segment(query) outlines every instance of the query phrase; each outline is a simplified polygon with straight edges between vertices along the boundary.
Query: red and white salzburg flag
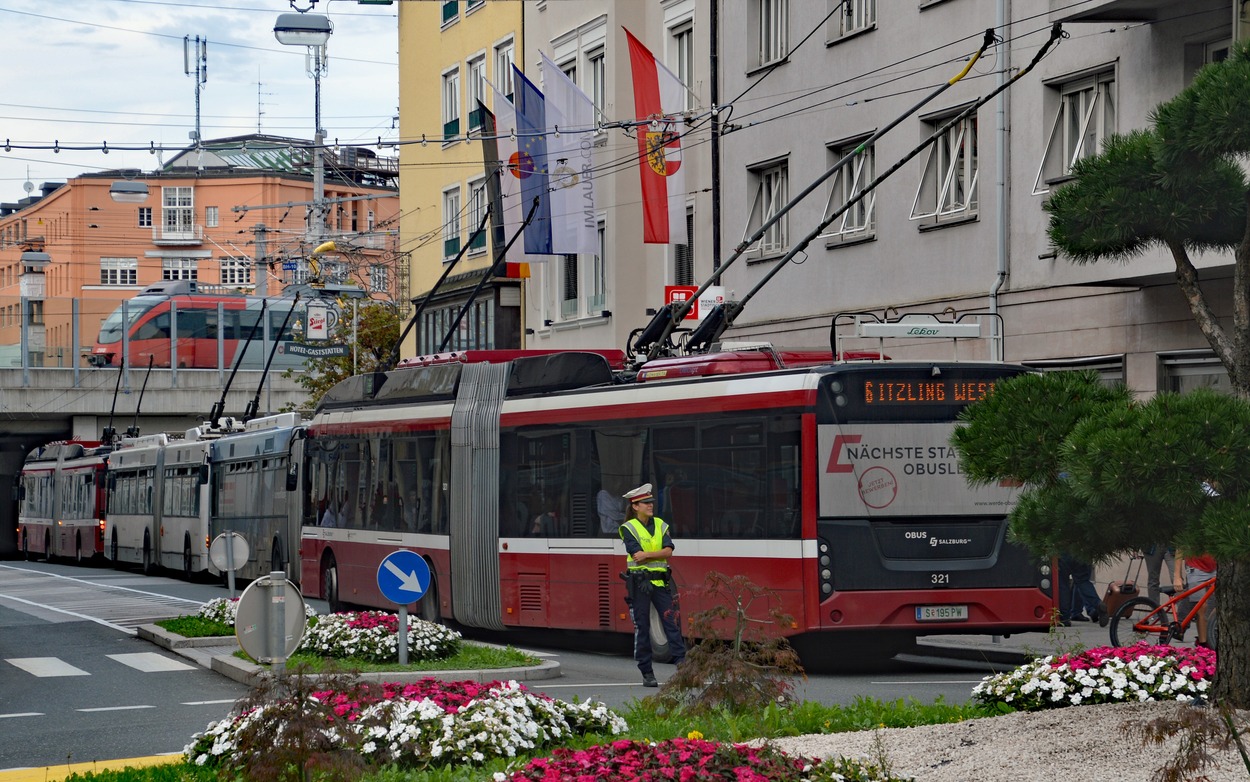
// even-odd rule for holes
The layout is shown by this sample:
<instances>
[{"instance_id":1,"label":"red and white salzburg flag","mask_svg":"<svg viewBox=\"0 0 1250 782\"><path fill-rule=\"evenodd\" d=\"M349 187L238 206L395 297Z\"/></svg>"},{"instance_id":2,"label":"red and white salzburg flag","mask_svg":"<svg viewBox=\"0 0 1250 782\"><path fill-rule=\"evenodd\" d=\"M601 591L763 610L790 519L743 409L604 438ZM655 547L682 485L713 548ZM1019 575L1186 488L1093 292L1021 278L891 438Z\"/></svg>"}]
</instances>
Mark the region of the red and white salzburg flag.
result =
<instances>
[{"instance_id":1,"label":"red and white salzburg flag","mask_svg":"<svg viewBox=\"0 0 1250 782\"><path fill-rule=\"evenodd\" d=\"M636 118L641 124L636 127L639 149L644 231L644 243L687 244L686 221L686 197L681 157L682 114L686 88L674 74L658 61L648 49L626 29L630 53Z\"/></svg>"}]
</instances>

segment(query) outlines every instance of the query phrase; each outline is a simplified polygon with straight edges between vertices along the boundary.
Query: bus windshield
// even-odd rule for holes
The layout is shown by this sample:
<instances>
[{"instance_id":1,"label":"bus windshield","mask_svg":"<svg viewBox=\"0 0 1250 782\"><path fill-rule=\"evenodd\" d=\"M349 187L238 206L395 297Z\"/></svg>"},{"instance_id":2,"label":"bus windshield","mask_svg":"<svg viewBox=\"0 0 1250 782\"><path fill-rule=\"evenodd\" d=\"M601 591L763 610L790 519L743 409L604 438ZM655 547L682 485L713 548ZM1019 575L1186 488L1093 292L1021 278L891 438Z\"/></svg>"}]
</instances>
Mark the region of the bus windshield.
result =
<instances>
[{"instance_id":1,"label":"bus windshield","mask_svg":"<svg viewBox=\"0 0 1250 782\"><path fill-rule=\"evenodd\" d=\"M144 297L140 296L132 299L120 306L102 323L97 344L107 344L119 342L122 338L123 333L149 311L166 300L166 297Z\"/></svg>"}]
</instances>

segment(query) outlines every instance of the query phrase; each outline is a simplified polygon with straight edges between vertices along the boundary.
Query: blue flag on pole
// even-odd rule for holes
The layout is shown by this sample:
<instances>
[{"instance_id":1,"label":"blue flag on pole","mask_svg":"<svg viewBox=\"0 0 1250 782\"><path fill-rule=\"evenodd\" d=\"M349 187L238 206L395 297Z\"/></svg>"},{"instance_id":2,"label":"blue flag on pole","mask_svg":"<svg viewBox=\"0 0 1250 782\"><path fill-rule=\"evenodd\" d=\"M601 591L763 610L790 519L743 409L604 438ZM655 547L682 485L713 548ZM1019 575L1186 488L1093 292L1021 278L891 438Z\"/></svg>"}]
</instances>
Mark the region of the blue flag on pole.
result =
<instances>
[{"instance_id":1,"label":"blue flag on pole","mask_svg":"<svg viewBox=\"0 0 1250 782\"><path fill-rule=\"evenodd\" d=\"M521 172L522 213L527 214L535 198L539 198L539 205L532 221L525 229L524 244L526 254L552 254L551 207L548 187L549 171L547 157L545 103L544 96L514 64L514 102L518 129L518 153Z\"/></svg>"}]
</instances>

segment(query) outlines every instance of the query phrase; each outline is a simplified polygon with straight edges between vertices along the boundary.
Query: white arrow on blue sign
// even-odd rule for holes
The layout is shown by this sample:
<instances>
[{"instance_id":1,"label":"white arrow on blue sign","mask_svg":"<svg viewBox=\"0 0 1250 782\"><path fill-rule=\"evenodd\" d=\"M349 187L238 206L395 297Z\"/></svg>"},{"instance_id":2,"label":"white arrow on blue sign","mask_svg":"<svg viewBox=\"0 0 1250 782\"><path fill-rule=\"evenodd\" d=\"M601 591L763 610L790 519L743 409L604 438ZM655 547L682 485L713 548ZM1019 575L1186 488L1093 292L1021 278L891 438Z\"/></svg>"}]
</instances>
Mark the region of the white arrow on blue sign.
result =
<instances>
[{"instance_id":1,"label":"white arrow on blue sign","mask_svg":"<svg viewBox=\"0 0 1250 782\"><path fill-rule=\"evenodd\" d=\"M378 587L387 600L400 605L407 605L420 599L428 589L431 576L428 565L419 554L406 550L399 550L387 555L379 565L377 576Z\"/></svg>"}]
</instances>

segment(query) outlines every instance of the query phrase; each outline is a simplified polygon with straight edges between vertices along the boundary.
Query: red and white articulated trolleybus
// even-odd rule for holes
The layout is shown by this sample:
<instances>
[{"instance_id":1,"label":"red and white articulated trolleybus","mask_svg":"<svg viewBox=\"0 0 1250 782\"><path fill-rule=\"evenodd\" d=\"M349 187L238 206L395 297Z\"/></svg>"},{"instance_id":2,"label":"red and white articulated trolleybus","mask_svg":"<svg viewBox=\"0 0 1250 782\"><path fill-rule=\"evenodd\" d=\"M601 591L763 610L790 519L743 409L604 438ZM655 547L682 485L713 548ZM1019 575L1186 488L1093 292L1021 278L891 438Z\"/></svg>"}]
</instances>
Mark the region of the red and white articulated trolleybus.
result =
<instances>
[{"instance_id":1,"label":"red and white articulated trolleybus","mask_svg":"<svg viewBox=\"0 0 1250 782\"><path fill-rule=\"evenodd\" d=\"M341 603L393 609L376 587L380 560L399 547L419 552L429 562L433 583L416 608L423 617L494 630L537 628L599 633L632 634L622 578L626 558L612 517L598 515L631 488L650 481L656 489L656 515L670 522L677 550L671 562L686 618L707 607L698 589L709 571L742 576L774 592L793 623L787 631L809 667L834 658L831 642L846 641L888 657L924 634L999 634L1047 628L1054 604L1049 564L1008 541L1006 514L1014 502L1015 488L968 486L949 443L958 412L1025 368L1001 363L834 359L834 352L762 348L650 361L637 374L612 371L620 352L523 355L473 351L380 374L350 378L328 393L308 429L305 518L301 551L303 593Z\"/></svg>"},{"instance_id":2,"label":"red and white articulated trolleybus","mask_svg":"<svg viewBox=\"0 0 1250 782\"><path fill-rule=\"evenodd\" d=\"M106 466L112 447L96 441L70 440L49 444L32 450L25 461L18 484L19 515L18 522L18 545L26 559L39 555L49 560L59 557L73 558L80 563L103 554L103 537L107 508Z\"/></svg>"}]
</instances>

